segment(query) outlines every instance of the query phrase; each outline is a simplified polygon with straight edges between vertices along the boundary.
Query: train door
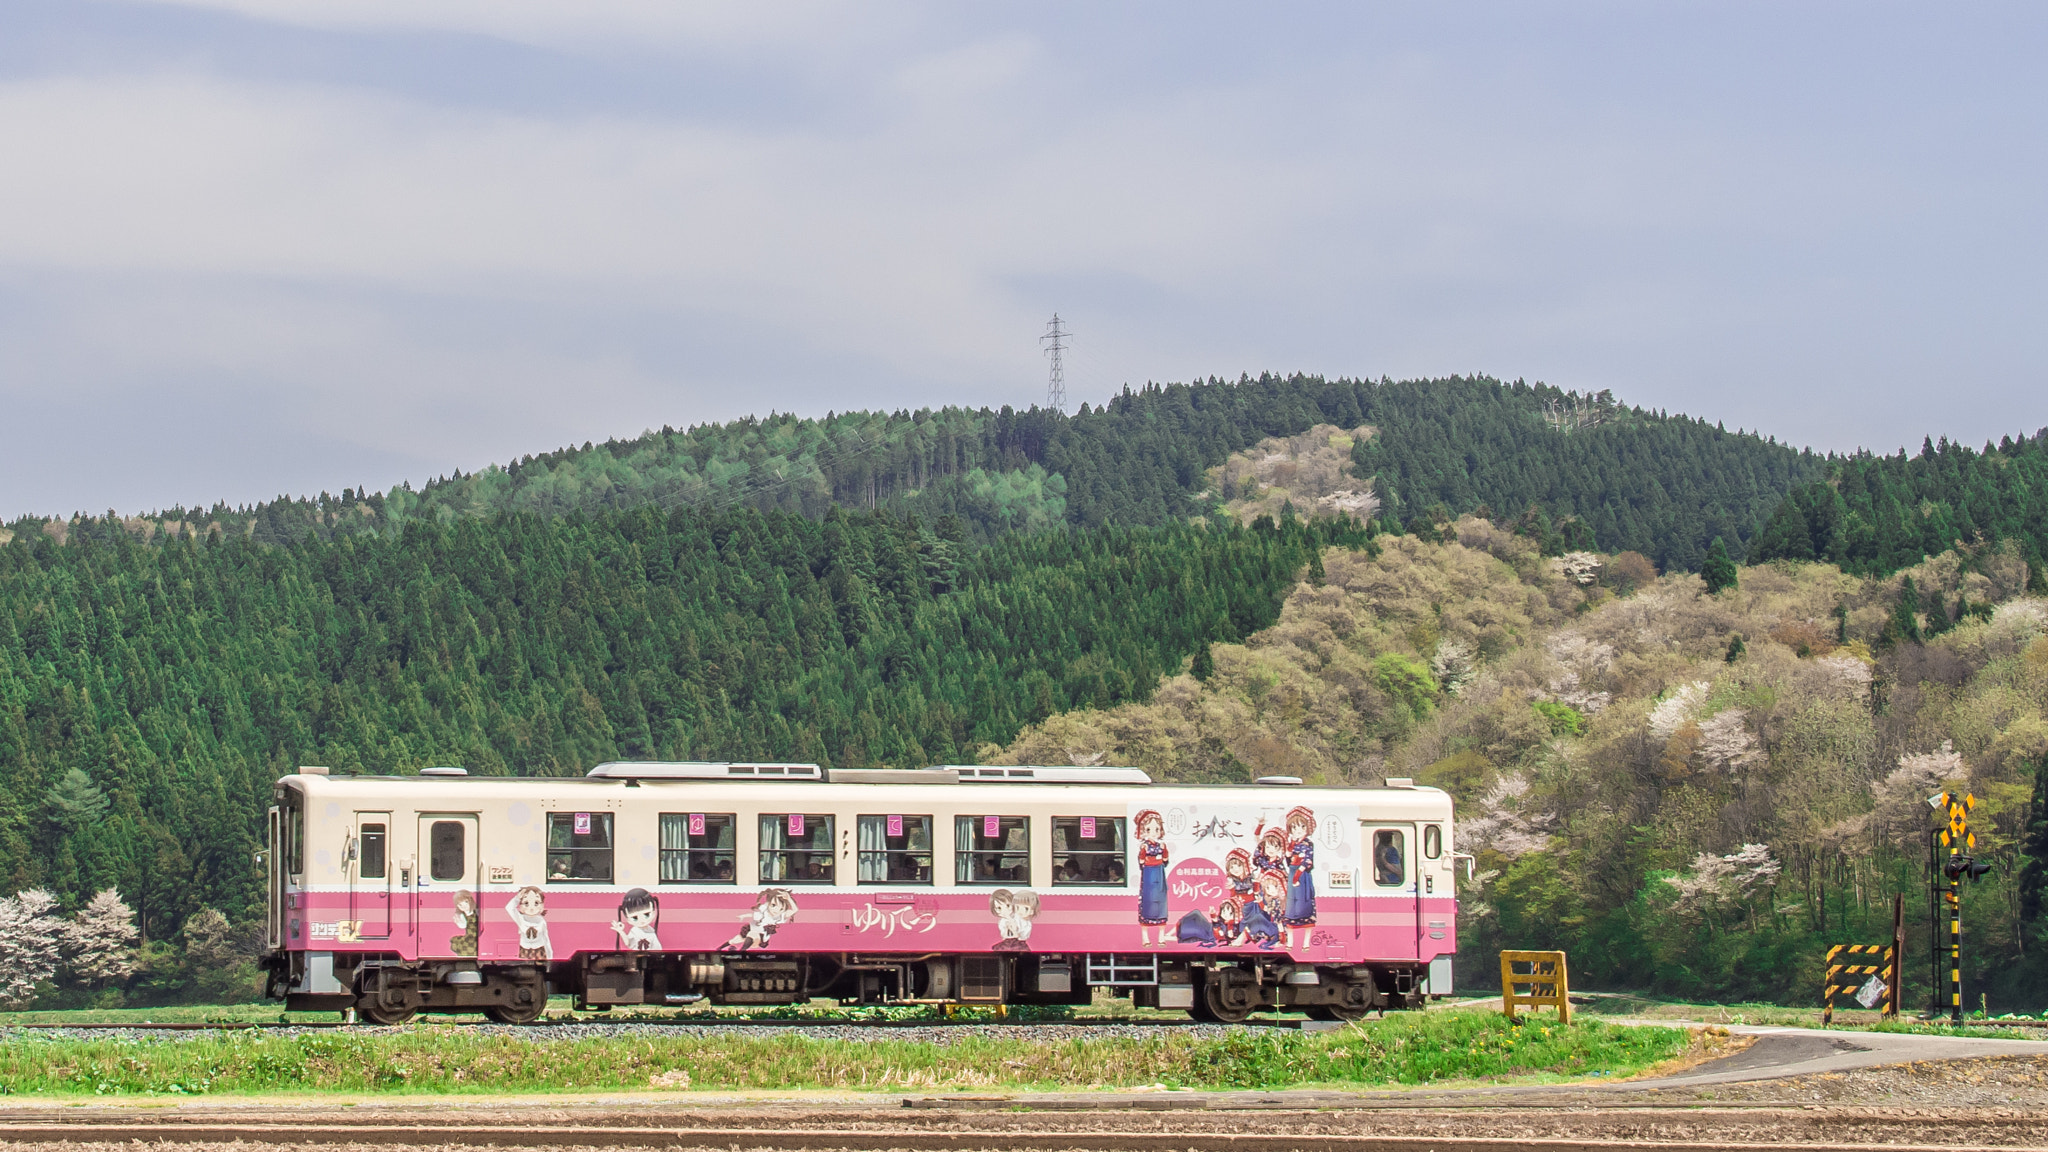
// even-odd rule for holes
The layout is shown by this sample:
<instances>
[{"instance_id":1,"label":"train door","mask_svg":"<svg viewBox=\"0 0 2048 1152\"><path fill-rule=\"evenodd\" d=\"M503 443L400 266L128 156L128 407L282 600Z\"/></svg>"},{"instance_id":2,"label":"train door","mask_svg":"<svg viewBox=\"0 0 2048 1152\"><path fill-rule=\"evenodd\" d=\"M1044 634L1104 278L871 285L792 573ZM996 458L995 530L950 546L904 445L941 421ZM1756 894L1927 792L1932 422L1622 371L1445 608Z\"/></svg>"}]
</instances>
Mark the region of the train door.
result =
<instances>
[{"instance_id":1,"label":"train door","mask_svg":"<svg viewBox=\"0 0 2048 1152\"><path fill-rule=\"evenodd\" d=\"M265 856L268 912L266 927L268 948L275 950L283 947L283 893L281 849L281 815L278 805L268 808L266 852Z\"/></svg>"},{"instance_id":2,"label":"train door","mask_svg":"<svg viewBox=\"0 0 2048 1152\"><path fill-rule=\"evenodd\" d=\"M357 812L350 861L350 918L357 939L387 939L391 930L390 885L390 812Z\"/></svg>"},{"instance_id":3,"label":"train door","mask_svg":"<svg viewBox=\"0 0 2048 1152\"><path fill-rule=\"evenodd\" d=\"M480 846L478 840L478 816L473 813L422 814L418 820L419 855L415 872L414 914L417 918L419 955L423 957L475 957L480 936Z\"/></svg>"},{"instance_id":4,"label":"train door","mask_svg":"<svg viewBox=\"0 0 2048 1152\"><path fill-rule=\"evenodd\" d=\"M1376 959L1419 960L1421 956L1422 911L1419 880L1417 826L1411 823L1361 821L1361 833L1366 855L1356 889L1359 899L1354 901L1357 930L1367 954Z\"/></svg>"}]
</instances>

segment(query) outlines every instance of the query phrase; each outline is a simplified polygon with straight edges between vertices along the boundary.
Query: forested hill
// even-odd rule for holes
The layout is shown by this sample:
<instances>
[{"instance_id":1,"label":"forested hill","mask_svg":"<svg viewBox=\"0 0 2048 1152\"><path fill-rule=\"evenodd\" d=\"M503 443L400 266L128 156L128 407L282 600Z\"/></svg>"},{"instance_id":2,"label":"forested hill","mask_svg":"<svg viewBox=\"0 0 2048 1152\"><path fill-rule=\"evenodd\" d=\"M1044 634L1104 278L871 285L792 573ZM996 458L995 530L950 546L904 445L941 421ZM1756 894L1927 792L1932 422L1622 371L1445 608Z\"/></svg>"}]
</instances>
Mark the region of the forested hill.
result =
<instances>
[{"instance_id":1,"label":"forested hill","mask_svg":"<svg viewBox=\"0 0 2048 1152\"><path fill-rule=\"evenodd\" d=\"M1069 416L1039 408L846 413L815 420L780 414L565 449L389 492L280 500L254 508L181 509L111 522L50 525L56 532L203 533L213 527L265 543L393 533L407 524L521 512L550 515L637 507L776 510L817 518L832 506L959 517L971 541L1048 526L1155 525L1207 514L1229 494L1204 491L1204 471L1267 437L1295 436L1319 424L1378 429L1353 450L1357 475L1373 478L1391 521L1485 509L1506 519L1537 503L1551 520L1582 520L1601 549L1640 551L1668 567L1695 568L1715 535L1737 552L1787 492L1820 476L1825 460L1752 435L1544 386L1472 377L1396 382L1267 375L1254 379L1145 386ZM16 522L14 536L45 529L41 522Z\"/></svg>"},{"instance_id":2,"label":"forested hill","mask_svg":"<svg viewBox=\"0 0 2048 1152\"><path fill-rule=\"evenodd\" d=\"M2048 428L2031 437L2007 438L1978 452L1958 443L1925 441L1918 455L1876 456L1861 454L1833 462L1826 478L1794 489L1780 504L1752 549L1752 560L1826 560L1852 573L1886 575L1961 545L2011 540L2037 570L2048 555Z\"/></svg>"},{"instance_id":3,"label":"forested hill","mask_svg":"<svg viewBox=\"0 0 2048 1152\"><path fill-rule=\"evenodd\" d=\"M219 536L145 544L123 533L0 546L0 880L8 892L48 885L69 904L115 886L159 936L204 903L240 919L261 909L257 874L249 865L272 781L301 763L380 773L453 762L476 772L576 775L609 758L766 758L843 765L953 763L1058 711L1138 700L1211 642L1242 639L1275 620L1281 594L1334 543L1372 550L1363 529L1348 523L1117 528L1013 535L983 550L888 514L638 509L589 517L518 514L411 525L394 539L367 535L281 547Z\"/></svg>"}]
</instances>

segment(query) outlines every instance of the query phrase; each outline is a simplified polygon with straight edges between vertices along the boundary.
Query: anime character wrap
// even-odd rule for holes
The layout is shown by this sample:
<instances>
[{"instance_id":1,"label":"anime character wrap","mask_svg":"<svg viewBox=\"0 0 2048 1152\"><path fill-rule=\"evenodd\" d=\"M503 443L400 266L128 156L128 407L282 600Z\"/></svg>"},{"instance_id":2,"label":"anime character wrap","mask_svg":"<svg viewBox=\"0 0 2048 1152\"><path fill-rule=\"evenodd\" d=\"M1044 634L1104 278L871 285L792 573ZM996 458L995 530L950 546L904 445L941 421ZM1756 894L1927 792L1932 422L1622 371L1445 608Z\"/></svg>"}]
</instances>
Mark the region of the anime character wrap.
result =
<instances>
[{"instance_id":1,"label":"anime character wrap","mask_svg":"<svg viewBox=\"0 0 2048 1152\"><path fill-rule=\"evenodd\" d=\"M1288 840L1286 844L1281 870L1286 883L1286 901L1281 917L1282 923L1294 927L1313 926L1316 922L1316 898L1313 885L1314 849L1312 839L1316 826L1315 816L1308 808L1298 806L1287 814L1283 827L1291 830L1296 823L1304 823L1307 829L1301 837Z\"/></svg>"},{"instance_id":2,"label":"anime character wrap","mask_svg":"<svg viewBox=\"0 0 2048 1152\"><path fill-rule=\"evenodd\" d=\"M1141 925L1154 926L1168 923L1166 868L1170 858L1163 841L1140 838L1137 857L1140 874L1138 920ZM1157 811L1146 810L1139 813L1132 824L1134 828L1142 831L1148 821L1157 821L1163 829L1165 823Z\"/></svg>"}]
</instances>

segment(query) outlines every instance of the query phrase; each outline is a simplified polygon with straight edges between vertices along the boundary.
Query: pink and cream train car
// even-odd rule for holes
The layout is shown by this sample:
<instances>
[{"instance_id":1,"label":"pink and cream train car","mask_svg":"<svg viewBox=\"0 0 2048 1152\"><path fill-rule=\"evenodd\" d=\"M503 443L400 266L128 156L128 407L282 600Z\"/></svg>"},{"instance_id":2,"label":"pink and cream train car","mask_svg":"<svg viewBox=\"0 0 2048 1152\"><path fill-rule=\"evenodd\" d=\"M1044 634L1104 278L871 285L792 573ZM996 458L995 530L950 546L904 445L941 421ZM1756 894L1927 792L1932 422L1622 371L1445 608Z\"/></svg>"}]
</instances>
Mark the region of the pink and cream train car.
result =
<instances>
[{"instance_id":1,"label":"pink and cream train car","mask_svg":"<svg viewBox=\"0 0 2048 1152\"><path fill-rule=\"evenodd\" d=\"M910 770L824 770L809 764L605 763L581 779L474 777L446 768L403 777L336 776L311 768L279 780L269 815L268 936L271 990L295 1009L356 1009L369 1021L394 1022L420 1012L482 1012L507 1023L535 1019L552 991L585 1005L774 1004L825 996L858 1003L1084 1003L1101 987L1139 1003L1225 1021L1276 1008L1341 1019L1449 992L1456 933L1451 800L1441 791L1391 779L1384 788L1308 788L1287 777L1247 786L1165 785L1129 768L961 766Z\"/></svg>"}]
</instances>

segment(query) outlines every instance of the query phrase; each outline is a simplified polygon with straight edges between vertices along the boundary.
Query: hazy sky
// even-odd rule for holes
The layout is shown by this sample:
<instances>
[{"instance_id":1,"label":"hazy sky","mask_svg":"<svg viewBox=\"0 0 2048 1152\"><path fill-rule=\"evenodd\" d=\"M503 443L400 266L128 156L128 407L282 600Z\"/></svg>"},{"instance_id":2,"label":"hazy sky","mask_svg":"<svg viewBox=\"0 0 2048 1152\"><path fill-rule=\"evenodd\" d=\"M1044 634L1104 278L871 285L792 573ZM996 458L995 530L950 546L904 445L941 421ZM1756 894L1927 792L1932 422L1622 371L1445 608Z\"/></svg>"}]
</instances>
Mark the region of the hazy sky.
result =
<instances>
[{"instance_id":1,"label":"hazy sky","mask_svg":"<svg viewBox=\"0 0 2048 1152\"><path fill-rule=\"evenodd\" d=\"M1392 377L1481 372L1599 390L1825 448L1895 448L1931 432L1972 440L2046 426L2047 7L2039 4L1425 3L1382 5L703 3L661 0L203 0L154 3L0 0L0 515L156 507L395 483L563 445L760 412L1042 402L1046 367L1036 339L1056 309L1076 331L1070 404L1137 382L1275 370Z\"/></svg>"}]
</instances>

